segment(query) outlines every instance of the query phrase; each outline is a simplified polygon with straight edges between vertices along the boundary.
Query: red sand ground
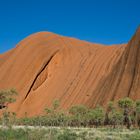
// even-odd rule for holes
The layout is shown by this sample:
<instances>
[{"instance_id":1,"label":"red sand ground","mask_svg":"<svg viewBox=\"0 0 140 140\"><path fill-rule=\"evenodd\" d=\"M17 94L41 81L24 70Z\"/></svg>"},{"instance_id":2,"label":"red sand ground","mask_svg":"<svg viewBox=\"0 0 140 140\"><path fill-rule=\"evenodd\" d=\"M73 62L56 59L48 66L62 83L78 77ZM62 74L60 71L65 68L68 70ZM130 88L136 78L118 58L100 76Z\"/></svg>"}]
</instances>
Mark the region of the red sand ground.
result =
<instances>
[{"instance_id":1,"label":"red sand ground","mask_svg":"<svg viewBox=\"0 0 140 140\"><path fill-rule=\"evenodd\" d=\"M46 106L50 107L52 103L55 99L59 99L61 103L60 108L66 109L74 105L78 104L82 104L86 105L90 107L94 107L95 105L100 104L105 106L111 100L116 100L120 98L128 96L134 99L140 99L140 27L136 33L133 37L128 44L125 44L108 46L97 44L87 42L72 38L65 37L48 32L42 32L34 34L28 37L19 43L15 48L8 52L0 55L0 89L16 88L19 94L16 103L10 105L9 109L16 112L18 116L22 116L26 113L30 116L41 114Z\"/></svg>"}]
</instances>

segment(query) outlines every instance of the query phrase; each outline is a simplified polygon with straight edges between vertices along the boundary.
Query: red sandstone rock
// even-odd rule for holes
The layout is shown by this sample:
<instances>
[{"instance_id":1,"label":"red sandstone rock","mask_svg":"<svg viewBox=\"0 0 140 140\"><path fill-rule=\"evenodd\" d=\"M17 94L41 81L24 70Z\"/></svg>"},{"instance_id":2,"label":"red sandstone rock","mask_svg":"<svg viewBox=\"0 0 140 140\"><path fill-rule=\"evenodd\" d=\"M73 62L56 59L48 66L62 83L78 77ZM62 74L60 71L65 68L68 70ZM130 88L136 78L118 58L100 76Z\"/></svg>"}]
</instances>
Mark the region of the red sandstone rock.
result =
<instances>
[{"instance_id":1,"label":"red sandstone rock","mask_svg":"<svg viewBox=\"0 0 140 140\"><path fill-rule=\"evenodd\" d=\"M0 55L0 89L16 88L19 93L16 103L10 105L9 109L16 112L19 116L23 116L25 112L30 116L41 114L46 106L50 106L55 99L59 99L61 103L60 108L66 109L74 105L78 104L82 104L86 105L90 107L94 107L95 105L100 104L105 106L111 100L118 100L119 98L128 96L134 99L140 99L140 29L138 29L136 33L128 44L124 44L108 46L97 44L87 42L72 38L65 37L51 33L47 32L42 32L34 34L28 37L19 43L15 48L8 52Z\"/></svg>"}]
</instances>

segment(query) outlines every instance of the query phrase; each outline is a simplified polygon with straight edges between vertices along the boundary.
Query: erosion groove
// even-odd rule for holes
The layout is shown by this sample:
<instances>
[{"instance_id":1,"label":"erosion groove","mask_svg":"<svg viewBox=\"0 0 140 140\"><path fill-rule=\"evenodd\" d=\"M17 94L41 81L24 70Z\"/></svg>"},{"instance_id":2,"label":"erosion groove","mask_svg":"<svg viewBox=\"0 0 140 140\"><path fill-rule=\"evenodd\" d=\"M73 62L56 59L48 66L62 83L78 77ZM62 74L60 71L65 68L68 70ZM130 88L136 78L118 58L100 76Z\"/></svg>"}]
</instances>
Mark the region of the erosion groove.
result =
<instances>
[{"instance_id":1,"label":"erosion groove","mask_svg":"<svg viewBox=\"0 0 140 140\"><path fill-rule=\"evenodd\" d=\"M29 90L26 95L24 100L26 100L26 98L27 98L29 94L36 82L39 77L47 67L52 59L58 51L56 51L48 60L44 66L42 66L42 68L38 73L33 81L33 82L30 87ZM39 84L41 85L47 78L46 76L45 79ZM39 86L34 89L35 91Z\"/></svg>"}]
</instances>

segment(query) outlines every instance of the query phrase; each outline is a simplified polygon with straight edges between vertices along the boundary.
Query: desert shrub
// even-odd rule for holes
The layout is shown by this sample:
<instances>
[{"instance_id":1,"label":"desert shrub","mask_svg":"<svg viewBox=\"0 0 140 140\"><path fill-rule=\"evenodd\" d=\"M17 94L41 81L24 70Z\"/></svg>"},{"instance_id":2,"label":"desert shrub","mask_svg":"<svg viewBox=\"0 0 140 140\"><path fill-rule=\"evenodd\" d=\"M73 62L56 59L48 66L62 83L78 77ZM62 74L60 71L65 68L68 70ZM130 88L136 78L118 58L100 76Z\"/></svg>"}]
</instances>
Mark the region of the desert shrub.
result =
<instances>
[{"instance_id":1,"label":"desert shrub","mask_svg":"<svg viewBox=\"0 0 140 140\"><path fill-rule=\"evenodd\" d=\"M118 110L118 109L115 105L115 103L111 101L111 102L108 103L108 108L107 112L108 118L108 124L113 126L115 129L116 125L122 125L123 123L123 119L124 119L122 111Z\"/></svg>"},{"instance_id":2,"label":"desert shrub","mask_svg":"<svg viewBox=\"0 0 140 140\"><path fill-rule=\"evenodd\" d=\"M64 130L63 133L58 135L58 140L76 140L78 136L75 134L77 133L71 132L68 130Z\"/></svg>"},{"instance_id":3,"label":"desert shrub","mask_svg":"<svg viewBox=\"0 0 140 140\"><path fill-rule=\"evenodd\" d=\"M133 111L134 105L134 101L131 99L127 97L122 99L121 98L118 102L118 106L123 110L124 121L124 125L126 125L129 130L130 127L132 122L130 121L132 120L131 115Z\"/></svg>"},{"instance_id":4,"label":"desert shrub","mask_svg":"<svg viewBox=\"0 0 140 140\"><path fill-rule=\"evenodd\" d=\"M87 126L88 124L88 120L87 116L88 118L88 113L89 109L85 106L81 105L76 105L78 106L72 106L69 111L70 116L71 118L70 117L71 121L71 125L74 126Z\"/></svg>"},{"instance_id":5,"label":"desert shrub","mask_svg":"<svg viewBox=\"0 0 140 140\"><path fill-rule=\"evenodd\" d=\"M22 129L16 129L18 130L10 129L2 129L4 130L0 129L0 138L3 140L20 140L18 139L23 140L24 140L28 138L28 135L26 131Z\"/></svg>"},{"instance_id":6,"label":"desert shrub","mask_svg":"<svg viewBox=\"0 0 140 140\"><path fill-rule=\"evenodd\" d=\"M137 100L135 106L136 110L135 108L136 112L136 118L135 118L138 126L140 129L140 100Z\"/></svg>"},{"instance_id":7,"label":"desert shrub","mask_svg":"<svg viewBox=\"0 0 140 140\"><path fill-rule=\"evenodd\" d=\"M96 108L90 110L88 114L89 118L89 122L92 126L92 124L96 126L97 127L101 125L103 125L104 120L105 118L105 114L104 110L101 106L97 106Z\"/></svg>"},{"instance_id":8,"label":"desert shrub","mask_svg":"<svg viewBox=\"0 0 140 140\"><path fill-rule=\"evenodd\" d=\"M122 139L127 140L139 140L140 138L140 132L139 131L135 131L133 134L129 135L127 133L127 136L123 136L124 138Z\"/></svg>"}]
</instances>

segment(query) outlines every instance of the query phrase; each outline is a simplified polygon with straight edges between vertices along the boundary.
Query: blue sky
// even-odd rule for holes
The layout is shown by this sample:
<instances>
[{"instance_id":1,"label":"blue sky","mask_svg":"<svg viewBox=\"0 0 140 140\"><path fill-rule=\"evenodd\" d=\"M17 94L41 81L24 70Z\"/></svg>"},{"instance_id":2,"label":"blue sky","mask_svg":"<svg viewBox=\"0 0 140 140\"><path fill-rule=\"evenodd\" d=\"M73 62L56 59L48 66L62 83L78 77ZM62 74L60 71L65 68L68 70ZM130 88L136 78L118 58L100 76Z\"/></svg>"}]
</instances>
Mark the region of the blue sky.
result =
<instances>
[{"instance_id":1,"label":"blue sky","mask_svg":"<svg viewBox=\"0 0 140 140\"><path fill-rule=\"evenodd\" d=\"M91 42L95 42L105 44L115 44L127 42L131 37L140 23L140 0L0 0L0 53L4 52L10 49L16 45L20 41L29 35L36 32L43 31L49 31L57 33L65 36L69 36L78 38L82 40L86 40Z\"/></svg>"}]
</instances>

